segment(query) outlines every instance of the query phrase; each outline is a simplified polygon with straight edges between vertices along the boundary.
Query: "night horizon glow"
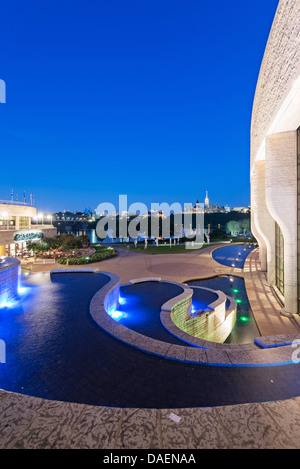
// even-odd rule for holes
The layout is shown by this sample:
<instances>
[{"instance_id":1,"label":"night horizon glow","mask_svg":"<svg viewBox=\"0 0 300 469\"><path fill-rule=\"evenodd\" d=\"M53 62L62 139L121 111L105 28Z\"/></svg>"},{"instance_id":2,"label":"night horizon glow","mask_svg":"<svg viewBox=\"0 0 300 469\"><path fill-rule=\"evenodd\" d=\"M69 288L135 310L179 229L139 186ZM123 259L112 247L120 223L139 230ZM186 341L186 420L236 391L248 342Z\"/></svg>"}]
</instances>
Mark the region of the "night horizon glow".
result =
<instances>
[{"instance_id":1,"label":"night horizon glow","mask_svg":"<svg viewBox=\"0 0 300 469\"><path fill-rule=\"evenodd\" d=\"M259 69L278 1L274 0L243 2L232 0L210 4L193 1L188 5L168 0L146 4L133 0L125 5L121 0L89 2L83 8L80 2L30 2L23 5L14 0L2 6L3 24L0 43L2 63L0 78L6 85L6 102L0 104L0 148L2 171L6 176L0 187L0 199L10 199L11 189L20 201L34 193L36 207L44 212L93 210L101 201L115 204L120 193L127 193L131 203L140 202L149 205L154 199L158 202L204 202L206 190L214 204L234 206L248 206L250 202L249 164L251 111Z\"/></svg>"}]
</instances>

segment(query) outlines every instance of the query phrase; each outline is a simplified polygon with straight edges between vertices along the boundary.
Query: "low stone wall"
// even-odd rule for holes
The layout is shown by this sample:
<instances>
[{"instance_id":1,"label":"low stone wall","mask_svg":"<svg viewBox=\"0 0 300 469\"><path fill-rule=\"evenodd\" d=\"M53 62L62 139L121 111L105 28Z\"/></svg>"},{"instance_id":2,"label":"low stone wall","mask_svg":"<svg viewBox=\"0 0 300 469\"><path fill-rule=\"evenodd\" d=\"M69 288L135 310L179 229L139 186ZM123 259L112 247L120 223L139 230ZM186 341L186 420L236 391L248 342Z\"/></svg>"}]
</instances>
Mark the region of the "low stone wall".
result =
<instances>
[{"instance_id":1,"label":"low stone wall","mask_svg":"<svg viewBox=\"0 0 300 469\"><path fill-rule=\"evenodd\" d=\"M116 298L116 290L120 284L119 277L107 272L101 272L110 276L111 281L97 292L92 299L90 306L90 314L97 324L105 331L114 337L130 346L162 358L192 363L217 366L244 367L279 365L285 365L293 363L300 363L300 358L294 354L294 346L288 341L288 345L284 345L284 337L281 337L280 346L276 342L276 338L271 337L267 348L263 348L255 343L233 345L214 342L192 337L176 327L170 317L170 309L163 310L161 315L162 323L172 332L172 324L176 331L176 336L185 342L190 343L194 346L187 346L175 345L150 338L129 329L116 321L110 317L105 308L105 304L110 304L106 297L112 295ZM233 310L231 309L227 314L225 321L229 318ZM294 340L300 339L300 336L293 336Z\"/></svg>"},{"instance_id":2,"label":"low stone wall","mask_svg":"<svg viewBox=\"0 0 300 469\"><path fill-rule=\"evenodd\" d=\"M133 279L128 283L133 284L149 282L161 282L161 278L159 277L153 277L149 278L143 278Z\"/></svg>"},{"instance_id":3,"label":"low stone wall","mask_svg":"<svg viewBox=\"0 0 300 469\"><path fill-rule=\"evenodd\" d=\"M235 324L236 320L236 307L231 310L226 312L226 316L224 320L213 332L210 336L208 336L206 340L212 341L218 343L224 343L230 334Z\"/></svg>"},{"instance_id":4,"label":"low stone wall","mask_svg":"<svg viewBox=\"0 0 300 469\"><path fill-rule=\"evenodd\" d=\"M66 268L56 269L52 269L50 272L50 274L54 274L71 273L94 273L100 270L98 269L80 267L78 268L72 268L64 269Z\"/></svg>"},{"instance_id":5,"label":"low stone wall","mask_svg":"<svg viewBox=\"0 0 300 469\"><path fill-rule=\"evenodd\" d=\"M217 300L207 306L207 310L197 314L197 311L193 317L190 312L193 290L188 288L185 293L186 298L181 301L175 298L173 301L174 305L171 309L169 308L171 320L176 327L173 327L172 323L168 321L166 313L167 309L165 304L162 309L161 319L167 329L174 335L178 335L178 329L186 333L185 340L189 343L193 343L195 338L221 343L225 341L230 334L234 325L236 317L236 302L231 298L231 307L229 311L226 310L226 303L227 297L223 292L219 291L214 292L217 296ZM213 291L207 288L201 287L193 287L200 290ZM179 335L182 339L182 334Z\"/></svg>"},{"instance_id":6,"label":"low stone wall","mask_svg":"<svg viewBox=\"0 0 300 469\"><path fill-rule=\"evenodd\" d=\"M17 299L18 295L19 278L20 262L17 258L6 257L0 264L0 303L8 301Z\"/></svg>"},{"instance_id":7,"label":"low stone wall","mask_svg":"<svg viewBox=\"0 0 300 469\"><path fill-rule=\"evenodd\" d=\"M104 300L104 306L105 310L109 313L111 311L116 311L119 305L120 289L120 285L119 281L116 285L111 288L110 292L106 297Z\"/></svg>"}]
</instances>

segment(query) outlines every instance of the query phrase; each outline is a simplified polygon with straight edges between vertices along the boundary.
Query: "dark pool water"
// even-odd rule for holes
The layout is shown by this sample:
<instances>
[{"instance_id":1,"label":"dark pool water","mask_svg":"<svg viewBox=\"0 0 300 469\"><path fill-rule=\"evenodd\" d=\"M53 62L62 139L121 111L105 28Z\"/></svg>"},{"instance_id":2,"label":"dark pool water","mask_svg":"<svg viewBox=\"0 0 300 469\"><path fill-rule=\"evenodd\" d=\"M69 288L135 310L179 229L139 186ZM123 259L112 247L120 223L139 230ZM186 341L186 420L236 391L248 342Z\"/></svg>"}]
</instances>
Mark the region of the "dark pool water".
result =
<instances>
[{"instance_id":1,"label":"dark pool water","mask_svg":"<svg viewBox=\"0 0 300 469\"><path fill-rule=\"evenodd\" d=\"M230 267L243 268L246 259L250 253L256 246L253 244L245 244L237 245L233 244L235 245L230 245L219 248L213 251L212 256L214 260L223 265Z\"/></svg>"},{"instance_id":2,"label":"dark pool water","mask_svg":"<svg viewBox=\"0 0 300 469\"><path fill-rule=\"evenodd\" d=\"M252 343L255 338L260 336L260 335L246 292L244 280L240 278L232 276L222 276L213 279L196 281L189 283L189 286L201 286L224 292L228 296L234 298L237 302L237 319L233 330L225 343L238 344Z\"/></svg>"},{"instance_id":3,"label":"dark pool water","mask_svg":"<svg viewBox=\"0 0 300 469\"><path fill-rule=\"evenodd\" d=\"M6 363L0 363L0 388L6 390L43 398L94 405L117 407L173 408L214 406L290 398L299 395L300 377L300 365L245 368L234 368L188 364L162 358L148 354L122 343L102 330L90 316L89 307L93 295L108 281L108 277L98 274L70 274L53 275L45 274L31 275L23 279L24 285L29 288L21 302L10 308L0 309L0 338L6 342Z\"/></svg>"},{"instance_id":4,"label":"dark pool water","mask_svg":"<svg viewBox=\"0 0 300 469\"><path fill-rule=\"evenodd\" d=\"M190 346L167 331L161 322L160 316L162 305L167 301L179 295L183 292L183 288L175 284L163 282L149 282L130 285L125 285L120 287L120 293L121 303L115 316L120 323L132 330L151 338L174 344L185 346ZM195 288L192 299L192 310L197 311L201 310L205 311L209 311L209 305L218 299L217 293Z\"/></svg>"},{"instance_id":5,"label":"dark pool water","mask_svg":"<svg viewBox=\"0 0 300 469\"><path fill-rule=\"evenodd\" d=\"M118 310L122 315L118 321L125 326L134 331L155 339L178 345L187 346L187 344L167 331L160 321L161 308L164 303L173 298L179 295L183 292L183 288L177 285L165 282L148 282L121 286L120 291L120 296L122 300Z\"/></svg>"}]
</instances>

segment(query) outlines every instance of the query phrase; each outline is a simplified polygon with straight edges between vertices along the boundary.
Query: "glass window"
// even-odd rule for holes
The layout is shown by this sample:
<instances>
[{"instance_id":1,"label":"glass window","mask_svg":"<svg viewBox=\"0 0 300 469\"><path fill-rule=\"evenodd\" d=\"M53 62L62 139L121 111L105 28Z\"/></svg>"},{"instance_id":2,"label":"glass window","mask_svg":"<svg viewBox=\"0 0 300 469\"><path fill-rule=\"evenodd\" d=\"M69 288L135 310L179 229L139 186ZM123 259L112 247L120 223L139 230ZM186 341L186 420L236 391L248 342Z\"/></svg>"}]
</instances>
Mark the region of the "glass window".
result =
<instances>
[{"instance_id":1,"label":"glass window","mask_svg":"<svg viewBox=\"0 0 300 469\"><path fill-rule=\"evenodd\" d=\"M20 227L29 226L30 224L30 218L28 217L20 217L19 220L19 225Z\"/></svg>"},{"instance_id":2,"label":"glass window","mask_svg":"<svg viewBox=\"0 0 300 469\"><path fill-rule=\"evenodd\" d=\"M280 292L284 295L284 239L280 228L278 224L276 222L275 225L275 281L276 285Z\"/></svg>"}]
</instances>

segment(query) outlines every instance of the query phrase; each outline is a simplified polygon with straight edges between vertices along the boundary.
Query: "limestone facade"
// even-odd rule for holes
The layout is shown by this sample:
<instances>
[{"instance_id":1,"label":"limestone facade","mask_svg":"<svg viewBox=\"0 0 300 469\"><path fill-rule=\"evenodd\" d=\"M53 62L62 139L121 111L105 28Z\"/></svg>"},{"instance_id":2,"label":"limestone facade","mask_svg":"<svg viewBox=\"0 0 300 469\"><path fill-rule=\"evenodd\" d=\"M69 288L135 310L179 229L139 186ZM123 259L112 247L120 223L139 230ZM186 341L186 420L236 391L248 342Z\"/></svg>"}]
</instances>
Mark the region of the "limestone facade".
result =
<instances>
[{"instance_id":1,"label":"limestone facade","mask_svg":"<svg viewBox=\"0 0 300 469\"><path fill-rule=\"evenodd\" d=\"M299 129L300 125L300 0L280 0L271 30L259 74L253 106L251 129L251 212L252 231L259 244L261 267L266 273L268 283L276 288L284 304L283 313L288 314L300 314L298 303L298 250L297 246L298 228L297 212L300 189L298 170Z\"/></svg>"}]
</instances>

